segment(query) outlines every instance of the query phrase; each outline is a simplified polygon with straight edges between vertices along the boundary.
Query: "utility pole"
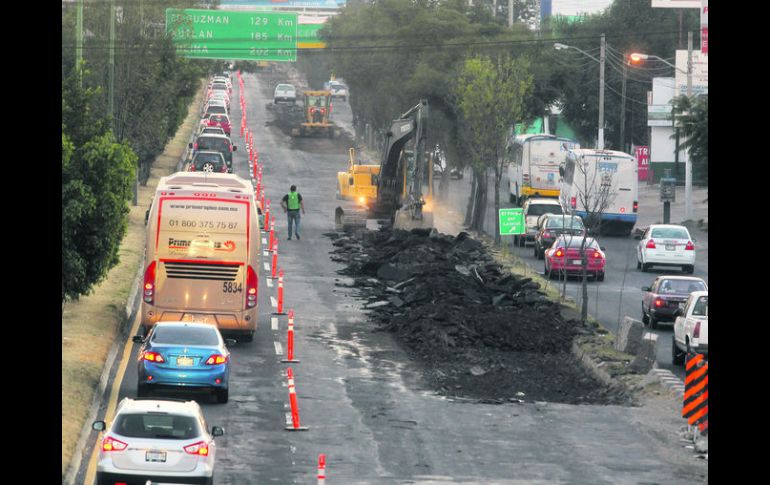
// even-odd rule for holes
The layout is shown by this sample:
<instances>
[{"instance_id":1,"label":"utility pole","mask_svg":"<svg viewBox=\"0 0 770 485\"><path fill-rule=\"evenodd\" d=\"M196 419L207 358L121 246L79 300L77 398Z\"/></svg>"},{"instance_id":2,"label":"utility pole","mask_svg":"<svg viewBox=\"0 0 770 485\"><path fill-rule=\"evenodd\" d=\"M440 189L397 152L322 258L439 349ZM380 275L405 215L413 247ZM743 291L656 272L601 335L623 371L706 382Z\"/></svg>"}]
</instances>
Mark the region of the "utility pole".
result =
<instances>
[{"instance_id":1,"label":"utility pole","mask_svg":"<svg viewBox=\"0 0 770 485\"><path fill-rule=\"evenodd\" d=\"M625 126L626 104L626 93L627 71L627 62L624 61L622 69L622 87L621 102L620 125L620 131L619 150L625 152Z\"/></svg>"},{"instance_id":2,"label":"utility pole","mask_svg":"<svg viewBox=\"0 0 770 485\"><path fill-rule=\"evenodd\" d=\"M604 149L604 99L605 77L605 34L601 34L600 64L600 81L599 104L599 123L598 134L597 149L602 150Z\"/></svg>"},{"instance_id":3,"label":"utility pole","mask_svg":"<svg viewBox=\"0 0 770 485\"><path fill-rule=\"evenodd\" d=\"M515 0L508 0L508 27L512 29L513 23L513 17L514 19L513 11L514 5L513 7L514 1Z\"/></svg>"},{"instance_id":4,"label":"utility pole","mask_svg":"<svg viewBox=\"0 0 770 485\"><path fill-rule=\"evenodd\" d=\"M82 58L83 36L83 18L84 0L77 0L76 27L76 70L78 74L78 78L79 86L82 87Z\"/></svg>"},{"instance_id":5,"label":"utility pole","mask_svg":"<svg viewBox=\"0 0 770 485\"><path fill-rule=\"evenodd\" d=\"M692 166L689 154L688 152L685 159L685 220L692 220ZM687 94L688 98L692 98L692 59L693 37L692 31L688 31L688 50L687 73Z\"/></svg>"},{"instance_id":6,"label":"utility pole","mask_svg":"<svg viewBox=\"0 0 770 485\"><path fill-rule=\"evenodd\" d=\"M115 19L116 15L115 0L110 0L110 11L109 52L108 77L108 117L113 118L114 116L114 89L115 39ZM113 133L114 131L114 119L113 122Z\"/></svg>"}]
</instances>

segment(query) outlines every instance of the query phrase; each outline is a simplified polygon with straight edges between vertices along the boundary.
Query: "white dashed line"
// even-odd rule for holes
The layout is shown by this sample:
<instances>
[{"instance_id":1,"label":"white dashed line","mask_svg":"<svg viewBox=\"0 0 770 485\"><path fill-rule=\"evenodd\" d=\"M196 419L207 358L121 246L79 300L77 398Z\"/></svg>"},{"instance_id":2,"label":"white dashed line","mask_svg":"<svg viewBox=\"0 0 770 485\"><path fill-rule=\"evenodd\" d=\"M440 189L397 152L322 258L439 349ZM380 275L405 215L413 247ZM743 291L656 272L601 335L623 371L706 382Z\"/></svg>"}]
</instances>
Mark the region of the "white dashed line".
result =
<instances>
[{"instance_id":1,"label":"white dashed line","mask_svg":"<svg viewBox=\"0 0 770 485\"><path fill-rule=\"evenodd\" d=\"M270 298L272 307L277 308L278 303L275 297L271 296Z\"/></svg>"},{"instance_id":2,"label":"white dashed line","mask_svg":"<svg viewBox=\"0 0 770 485\"><path fill-rule=\"evenodd\" d=\"M273 283L271 278L266 276L267 286L272 288L273 287Z\"/></svg>"},{"instance_id":3,"label":"white dashed line","mask_svg":"<svg viewBox=\"0 0 770 485\"><path fill-rule=\"evenodd\" d=\"M265 271L270 271L270 265L266 262L265 261L264 266Z\"/></svg>"},{"instance_id":4,"label":"white dashed line","mask_svg":"<svg viewBox=\"0 0 770 485\"><path fill-rule=\"evenodd\" d=\"M266 238L262 238L262 244L266 245L267 244L267 240Z\"/></svg>"},{"instance_id":5,"label":"white dashed line","mask_svg":"<svg viewBox=\"0 0 770 485\"><path fill-rule=\"evenodd\" d=\"M275 331L279 330L278 329L278 318L276 317L272 317L271 320L271 329Z\"/></svg>"},{"instance_id":6,"label":"white dashed line","mask_svg":"<svg viewBox=\"0 0 770 485\"><path fill-rule=\"evenodd\" d=\"M276 341L274 343L276 354L277 355L279 356L283 354L282 346L281 343Z\"/></svg>"},{"instance_id":7,"label":"white dashed line","mask_svg":"<svg viewBox=\"0 0 770 485\"><path fill-rule=\"evenodd\" d=\"M267 250L263 250L263 256L270 256L270 252Z\"/></svg>"}]
</instances>

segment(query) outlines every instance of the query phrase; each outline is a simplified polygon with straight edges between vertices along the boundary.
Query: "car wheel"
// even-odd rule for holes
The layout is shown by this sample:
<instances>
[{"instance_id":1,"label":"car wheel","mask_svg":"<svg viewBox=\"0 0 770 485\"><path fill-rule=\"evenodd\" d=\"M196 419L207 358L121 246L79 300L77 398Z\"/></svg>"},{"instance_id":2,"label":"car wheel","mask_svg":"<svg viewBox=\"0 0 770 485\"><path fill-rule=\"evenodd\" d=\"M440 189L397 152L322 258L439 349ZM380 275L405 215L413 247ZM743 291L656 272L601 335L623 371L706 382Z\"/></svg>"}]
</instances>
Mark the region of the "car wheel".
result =
<instances>
[{"instance_id":1,"label":"car wheel","mask_svg":"<svg viewBox=\"0 0 770 485\"><path fill-rule=\"evenodd\" d=\"M224 388L220 389L216 389L215 391L216 399L218 403L227 403L229 399L229 388Z\"/></svg>"},{"instance_id":2,"label":"car wheel","mask_svg":"<svg viewBox=\"0 0 770 485\"><path fill-rule=\"evenodd\" d=\"M641 263L641 271L643 272L647 272L649 268L649 264L645 263Z\"/></svg>"},{"instance_id":3,"label":"car wheel","mask_svg":"<svg viewBox=\"0 0 770 485\"><path fill-rule=\"evenodd\" d=\"M654 330L658 328L658 321L655 317L655 316L651 311L648 318L650 328Z\"/></svg>"},{"instance_id":4,"label":"car wheel","mask_svg":"<svg viewBox=\"0 0 770 485\"><path fill-rule=\"evenodd\" d=\"M646 326L649 324L649 320L647 315L644 310L644 307L642 307L642 321L645 326Z\"/></svg>"},{"instance_id":5,"label":"car wheel","mask_svg":"<svg viewBox=\"0 0 770 485\"><path fill-rule=\"evenodd\" d=\"M642 263L638 261L637 262L637 268L638 270L642 268Z\"/></svg>"},{"instance_id":6,"label":"car wheel","mask_svg":"<svg viewBox=\"0 0 770 485\"><path fill-rule=\"evenodd\" d=\"M600 272L598 273L597 274L597 278L595 278L599 281L604 281L605 277L605 273L604 272Z\"/></svg>"},{"instance_id":7,"label":"car wheel","mask_svg":"<svg viewBox=\"0 0 770 485\"><path fill-rule=\"evenodd\" d=\"M675 336L672 334L672 365L683 365L685 357L685 353L679 350L676 344Z\"/></svg>"},{"instance_id":8,"label":"car wheel","mask_svg":"<svg viewBox=\"0 0 770 485\"><path fill-rule=\"evenodd\" d=\"M534 255L535 258L540 259L539 256L539 252L537 247L537 243L535 243L533 247L533 251Z\"/></svg>"},{"instance_id":9,"label":"car wheel","mask_svg":"<svg viewBox=\"0 0 770 485\"><path fill-rule=\"evenodd\" d=\"M694 273L694 265L685 265L684 267L683 265L683 270L685 273L692 274Z\"/></svg>"}]
</instances>

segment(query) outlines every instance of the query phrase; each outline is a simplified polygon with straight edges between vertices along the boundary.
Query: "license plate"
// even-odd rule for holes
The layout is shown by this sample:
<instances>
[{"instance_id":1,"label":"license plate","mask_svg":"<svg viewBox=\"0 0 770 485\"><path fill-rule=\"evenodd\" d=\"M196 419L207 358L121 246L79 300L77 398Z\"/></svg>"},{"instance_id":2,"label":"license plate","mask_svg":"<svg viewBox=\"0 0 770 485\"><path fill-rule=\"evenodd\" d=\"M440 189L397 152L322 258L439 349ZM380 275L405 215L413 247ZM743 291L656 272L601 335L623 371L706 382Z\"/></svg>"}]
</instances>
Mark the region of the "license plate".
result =
<instances>
[{"instance_id":1,"label":"license plate","mask_svg":"<svg viewBox=\"0 0 770 485\"><path fill-rule=\"evenodd\" d=\"M666 250L671 251L675 250L675 245L671 244L666 244L665 247Z\"/></svg>"},{"instance_id":2,"label":"license plate","mask_svg":"<svg viewBox=\"0 0 770 485\"><path fill-rule=\"evenodd\" d=\"M146 451L146 462L166 462L166 452L160 451Z\"/></svg>"},{"instance_id":3,"label":"license plate","mask_svg":"<svg viewBox=\"0 0 770 485\"><path fill-rule=\"evenodd\" d=\"M192 366L193 364L193 358L189 357L177 357L176 362L177 366Z\"/></svg>"},{"instance_id":4,"label":"license plate","mask_svg":"<svg viewBox=\"0 0 770 485\"><path fill-rule=\"evenodd\" d=\"M582 261L580 260L571 260L571 264L576 265L582 265Z\"/></svg>"}]
</instances>

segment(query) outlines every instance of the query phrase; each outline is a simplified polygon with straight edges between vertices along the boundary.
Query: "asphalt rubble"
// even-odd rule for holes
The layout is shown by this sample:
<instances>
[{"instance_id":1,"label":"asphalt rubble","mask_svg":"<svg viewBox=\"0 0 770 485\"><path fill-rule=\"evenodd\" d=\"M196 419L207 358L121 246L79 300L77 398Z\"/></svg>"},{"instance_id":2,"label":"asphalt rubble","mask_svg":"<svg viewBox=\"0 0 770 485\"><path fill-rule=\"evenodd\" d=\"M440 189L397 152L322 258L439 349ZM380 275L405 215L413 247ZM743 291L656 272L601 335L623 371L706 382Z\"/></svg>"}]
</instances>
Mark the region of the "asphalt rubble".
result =
<instances>
[{"instance_id":1,"label":"asphalt rubble","mask_svg":"<svg viewBox=\"0 0 770 485\"><path fill-rule=\"evenodd\" d=\"M356 289L374 325L374 330L391 332L423 370L426 385L444 396L492 403L544 401L574 404L630 404L630 398L622 388L603 384L588 373L571 353L573 337L593 331L578 320L564 318L559 304L548 299L537 282L508 273L489 255L483 245L463 232L454 237L441 234L434 229L402 231L383 226L380 230L351 233L327 233L336 248L331 253L332 260L347 264L338 273L346 277L337 279L336 285Z\"/></svg>"}]
</instances>

